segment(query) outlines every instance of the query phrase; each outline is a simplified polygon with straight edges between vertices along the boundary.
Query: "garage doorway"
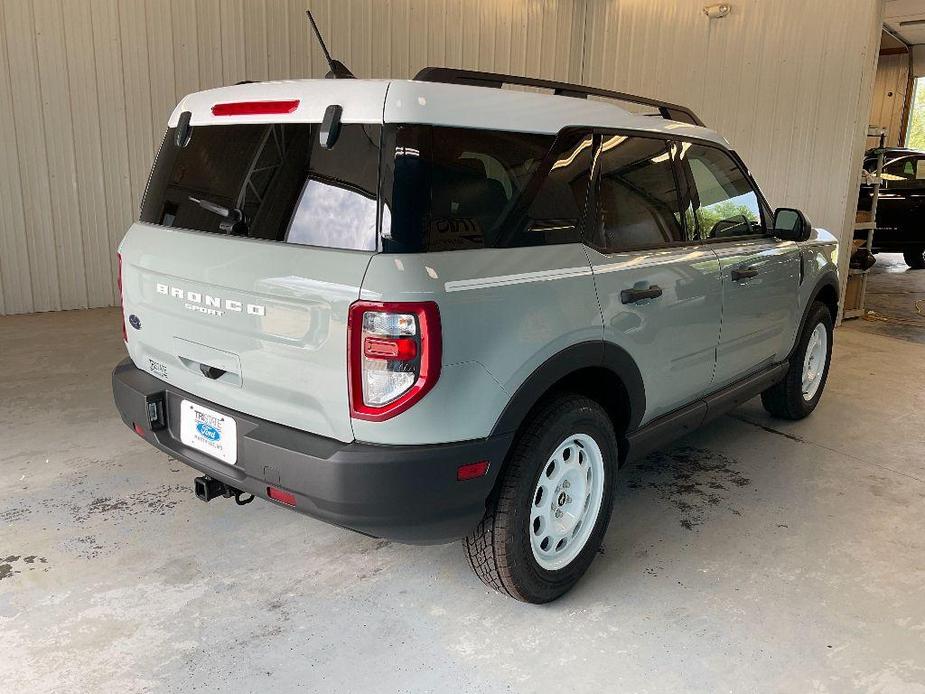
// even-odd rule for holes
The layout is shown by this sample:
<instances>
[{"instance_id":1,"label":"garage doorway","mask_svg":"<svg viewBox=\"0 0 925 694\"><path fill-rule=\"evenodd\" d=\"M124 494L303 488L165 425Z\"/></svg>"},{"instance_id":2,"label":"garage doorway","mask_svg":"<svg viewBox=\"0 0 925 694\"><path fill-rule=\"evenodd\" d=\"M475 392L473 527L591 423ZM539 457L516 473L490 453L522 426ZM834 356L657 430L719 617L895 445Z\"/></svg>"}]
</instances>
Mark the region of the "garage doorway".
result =
<instances>
[{"instance_id":1,"label":"garage doorway","mask_svg":"<svg viewBox=\"0 0 925 694\"><path fill-rule=\"evenodd\" d=\"M900 35L895 29L905 28L910 19L888 16L882 37L869 121L869 130L858 199L852 256L847 281L844 318L860 318L855 324L862 329L925 344L925 272L917 258L916 249L906 248L911 226L925 210L913 210L919 199L925 197L925 76L915 55L924 48L925 35ZM878 147L883 147L882 171L877 171ZM872 205L873 190L877 187L878 205Z\"/></svg>"}]
</instances>

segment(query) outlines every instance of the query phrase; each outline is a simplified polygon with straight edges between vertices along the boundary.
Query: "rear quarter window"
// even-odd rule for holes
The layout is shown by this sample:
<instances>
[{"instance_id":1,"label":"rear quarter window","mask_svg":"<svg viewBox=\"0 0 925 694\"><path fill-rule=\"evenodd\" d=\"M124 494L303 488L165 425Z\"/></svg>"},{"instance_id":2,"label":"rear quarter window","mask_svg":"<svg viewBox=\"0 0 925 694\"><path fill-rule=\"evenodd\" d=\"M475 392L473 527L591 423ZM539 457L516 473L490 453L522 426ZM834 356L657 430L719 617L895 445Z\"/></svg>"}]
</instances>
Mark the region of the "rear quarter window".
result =
<instances>
[{"instance_id":1,"label":"rear quarter window","mask_svg":"<svg viewBox=\"0 0 925 694\"><path fill-rule=\"evenodd\" d=\"M576 242L580 237L579 225L587 192L592 150L590 135L572 134L549 135L433 126L407 125L389 127L383 137L383 149L395 155L383 158L382 195L382 246L386 252L426 252L554 244Z\"/></svg>"}]
</instances>

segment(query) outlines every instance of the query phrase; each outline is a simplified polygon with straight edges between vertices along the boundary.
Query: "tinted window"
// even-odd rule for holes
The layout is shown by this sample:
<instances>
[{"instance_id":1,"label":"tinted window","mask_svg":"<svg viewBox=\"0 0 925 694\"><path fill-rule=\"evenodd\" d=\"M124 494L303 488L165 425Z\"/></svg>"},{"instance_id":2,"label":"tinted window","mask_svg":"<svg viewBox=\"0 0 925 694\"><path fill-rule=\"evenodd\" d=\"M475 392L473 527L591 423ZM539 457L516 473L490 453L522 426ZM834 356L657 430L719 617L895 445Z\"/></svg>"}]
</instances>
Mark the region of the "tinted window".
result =
<instances>
[{"instance_id":1,"label":"tinted window","mask_svg":"<svg viewBox=\"0 0 925 694\"><path fill-rule=\"evenodd\" d=\"M519 227L520 232L519 245L553 244L579 241L580 235L579 226L586 202L593 150L593 138L589 135L576 135L571 137L563 136L547 166L543 167L544 175L527 213L528 219L526 224Z\"/></svg>"},{"instance_id":2,"label":"tinted window","mask_svg":"<svg viewBox=\"0 0 925 694\"><path fill-rule=\"evenodd\" d=\"M556 136L483 130L409 125L388 129L384 142L395 158L384 157L382 183L382 227L383 249L388 252L424 252L564 243L578 241L578 226L587 192L591 155L590 136Z\"/></svg>"},{"instance_id":3,"label":"tinted window","mask_svg":"<svg viewBox=\"0 0 925 694\"><path fill-rule=\"evenodd\" d=\"M605 136L601 144L600 169L596 199L595 244L607 252L653 247L683 240L679 197L668 143L662 140L619 135Z\"/></svg>"},{"instance_id":4,"label":"tinted window","mask_svg":"<svg viewBox=\"0 0 925 694\"><path fill-rule=\"evenodd\" d=\"M188 229L326 247L375 250L380 127L352 124L343 126L338 140L330 151L320 147L316 124L258 124L254 125L195 126L185 147L177 147L173 128L168 131L156 160L142 206L140 221ZM230 224L240 216L244 223Z\"/></svg>"},{"instance_id":5,"label":"tinted window","mask_svg":"<svg viewBox=\"0 0 925 694\"><path fill-rule=\"evenodd\" d=\"M680 144L679 158L689 180L690 200L685 211L689 236L693 240L732 237L764 233L759 198L744 173L732 157L719 149L684 142Z\"/></svg>"},{"instance_id":6,"label":"tinted window","mask_svg":"<svg viewBox=\"0 0 925 694\"><path fill-rule=\"evenodd\" d=\"M882 177L885 182L906 182L925 181L925 159L918 157L910 156L906 156L894 160L884 164Z\"/></svg>"}]
</instances>

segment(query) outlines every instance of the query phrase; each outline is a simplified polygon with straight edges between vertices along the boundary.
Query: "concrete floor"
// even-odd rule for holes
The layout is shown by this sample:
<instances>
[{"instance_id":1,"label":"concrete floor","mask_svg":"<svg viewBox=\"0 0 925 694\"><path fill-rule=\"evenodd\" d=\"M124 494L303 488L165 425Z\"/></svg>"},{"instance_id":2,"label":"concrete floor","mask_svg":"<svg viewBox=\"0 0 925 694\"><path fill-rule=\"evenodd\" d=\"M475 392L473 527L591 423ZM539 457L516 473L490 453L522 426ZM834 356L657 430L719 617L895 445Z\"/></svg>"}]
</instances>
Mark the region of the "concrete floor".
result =
<instances>
[{"instance_id":1,"label":"concrete floor","mask_svg":"<svg viewBox=\"0 0 925 694\"><path fill-rule=\"evenodd\" d=\"M838 329L832 375L819 410L800 424L770 420L755 400L668 450L624 472L604 550L578 587L559 602L541 607L523 605L490 592L470 574L458 545L415 549L366 538L257 501L242 509L229 502L200 503L191 493L192 472L145 445L120 423L109 398L109 370L123 354L116 310L100 310L0 318L0 689L11 692L78 691L249 691L396 692L704 691L925 692L925 346L848 327Z\"/></svg>"},{"instance_id":2,"label":"concrete floor","mask_svg":"<svg viewBox=\"0 0 925 694\"><path fill-rule=\"evenodd\" d=\"M866 317L852 321L858 328L866 332L899 338L925 345L925 270L912 270L905 264L902 254L879 253L876 257L876 263L871 269L868 279L865 307L870 312Z\"/></svg>"}]
</instances>

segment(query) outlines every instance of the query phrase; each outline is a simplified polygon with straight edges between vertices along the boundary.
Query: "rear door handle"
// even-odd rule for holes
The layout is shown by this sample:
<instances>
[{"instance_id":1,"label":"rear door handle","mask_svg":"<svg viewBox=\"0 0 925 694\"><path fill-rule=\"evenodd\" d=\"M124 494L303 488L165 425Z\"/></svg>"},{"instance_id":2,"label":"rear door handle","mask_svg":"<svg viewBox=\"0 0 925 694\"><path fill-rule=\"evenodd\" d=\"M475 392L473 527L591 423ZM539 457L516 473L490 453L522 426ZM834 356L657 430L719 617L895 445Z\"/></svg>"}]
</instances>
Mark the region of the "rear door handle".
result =
<instances>
[{"instance_id":1,"label":"rear door handle","mask_svg":"<svg viewBox=\"0 0 925 694\"><path fill-rule=\"evenodd\" d=\"M646 289L625 289L621 291L621 302L624 304L634 303L640 301L660 297L663 293L661 288L656 285L652 285Z\"/></svg>"},{"instance_id":2,"label":"rear door handle","mask_svg":"<svg viewBox=\"0 0 925 694\"><path fill-rule=\"evenodd\" d=\"M739 269L733 269L731 272L731 277L733 281L740 281L746 279L752 278L758 275L758 270L752 267L746 267Z\"/></svg>"}]
</instances>

